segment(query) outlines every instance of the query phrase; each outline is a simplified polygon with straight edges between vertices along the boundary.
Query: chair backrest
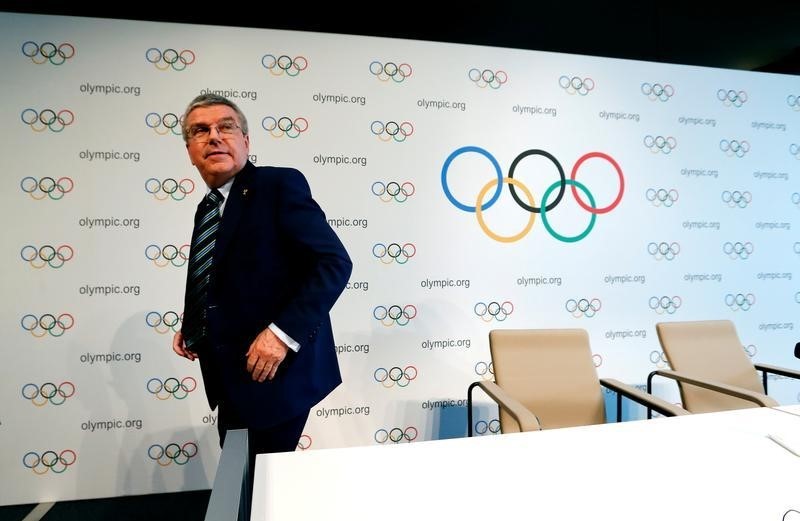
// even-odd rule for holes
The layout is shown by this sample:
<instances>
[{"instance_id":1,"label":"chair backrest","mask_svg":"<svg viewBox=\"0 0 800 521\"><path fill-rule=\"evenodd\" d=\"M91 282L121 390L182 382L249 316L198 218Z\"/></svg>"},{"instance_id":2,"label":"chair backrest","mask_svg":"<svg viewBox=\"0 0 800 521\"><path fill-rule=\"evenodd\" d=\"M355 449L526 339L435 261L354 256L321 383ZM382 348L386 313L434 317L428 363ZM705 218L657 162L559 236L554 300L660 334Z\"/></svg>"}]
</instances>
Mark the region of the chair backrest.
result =
<instances>
[{"instance_id":1,"label":"chair backrest","mask_svg":"<svg viewBox=\"0 0 800 521\"><path fill-rule=\"evenodd\" d=\"M658 323L656 327L660 343L670 365L673 369L701 379L713 380L764 394L765 390L752 363L748 358L738 337L734 324L728 320L709 320L705 321L673 322ZM752 407L757 407L754 403L717 392L686 384L679 384L683 407L694 413L719 411Z\"/></svg>"},{"instance_id":2,"label":"chair backrest","mask_svg":"<svg viewBox=\"0 0 800 521\"><path fill-rule=\"evenodd\" d=\"M582 329L562 329L540 330L492 330L489 335L491 355L496 383L505 391L518 400L538 417L543 429L605 423L605 410L603 396L593 361L587 332ZM501 407L500 414L501 432L518 432L517 423Z\"/></svg>"}]
</instances>

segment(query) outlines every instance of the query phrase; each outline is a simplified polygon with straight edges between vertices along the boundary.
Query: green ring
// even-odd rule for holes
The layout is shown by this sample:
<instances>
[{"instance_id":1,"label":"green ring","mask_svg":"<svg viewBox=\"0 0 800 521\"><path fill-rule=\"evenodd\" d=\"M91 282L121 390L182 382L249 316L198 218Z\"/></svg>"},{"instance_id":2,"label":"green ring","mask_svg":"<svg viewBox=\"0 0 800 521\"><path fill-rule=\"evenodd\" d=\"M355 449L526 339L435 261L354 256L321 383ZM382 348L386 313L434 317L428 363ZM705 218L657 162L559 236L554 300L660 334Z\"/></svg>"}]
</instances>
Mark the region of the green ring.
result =
<instances>
[{"instance_id":1,"label":"green ring","mask_svg":"<svg viewBox=\"0 0 800 521\"><path fill-rule=\"evenodd\" d=\"M540 214L542 222L545 228L552 236L560 241L570 243L579 241L586 237L591 231L595 225L596 217L596 213L591 213L591 219L589 225L583 232L576 236L570 237L558 234L550 225L546 216L546 209L548 197L554 189L561 186L562 181L556 181L546 189L542 197ZM586 187L581 183L572 179L565 179L564 183L568 185L574 185L585 193L589 200L591 207L596 209L596 204L592 195Z\"/></svg>"}]
</instances>

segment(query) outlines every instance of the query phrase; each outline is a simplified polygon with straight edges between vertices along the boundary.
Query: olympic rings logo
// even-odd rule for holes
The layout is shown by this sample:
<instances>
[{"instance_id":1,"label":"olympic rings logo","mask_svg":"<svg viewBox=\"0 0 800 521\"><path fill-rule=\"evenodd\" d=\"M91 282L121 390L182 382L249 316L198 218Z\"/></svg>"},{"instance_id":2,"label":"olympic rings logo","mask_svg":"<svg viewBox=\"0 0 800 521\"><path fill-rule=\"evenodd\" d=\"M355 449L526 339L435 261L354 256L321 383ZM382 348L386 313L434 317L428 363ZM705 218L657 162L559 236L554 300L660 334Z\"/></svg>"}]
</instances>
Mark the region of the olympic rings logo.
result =
<instances>
[{"instance_id":1,"label":"olympic rings logo","mask_svg":"<svg viewBox=\"0 0 800 521\"><path fill-rule=\"evenodd\" d=\"M171 397L181 400L186 398L188 394L194 391L197 387L197 383L195 378L188 376L179 381L176 377L168 377L163 381L158 378L151 378L147 383L146 387L149 393L153 395L160 400L165 400Z\"/></svg>"},{"instance_id":2,"label":"olympic rings logo","mask_svg":"<svg viewBox=\"0 0 800 521\"><path fill-rule=\"evenodd\" d=\"M653 153L661 152L665 154L670 154L677 146L677 142L675 138L671 136L667 137L646 135L643 141L645 147L649 149Z\"/></svg>"},{"instance_id":3,"label":"olympic rings logo","mask_svg":"<svg viewBox=\"0 0 800 521\"><path fill-rule=\"evenodd\" d=\"M146 125L154 130L159 135L166 135L172 132L172 134L178 136L182 135L182 127L181 129L182 118L173 113L169 112L162 115L155 112L151 112L146 115L145 120Z\"/></svg>"},{"instance_id":4,"label":"olympic rings logo","mask_svg":"<svg viewBox=\"0 0 800 521\"><path fill-rule=\"evenodd\" d=\"M726 190L722 192L721 196L724 203L728 204L729 207L733 208L738 206L740 208L746 208L752 200L752 194L748 191L741 192L737 190L731 191Z\"/></svg>"},{"instance_id":5,"label":"olympic rings logo","mask_svg":"<svg viewBox=\"0 0 800 521\"><path fill-rule=\"evenodd\" d=\"M149 447L147 452L150 459L165 467L174 462L179 465L184 465L197 454L198 450L197 444L193 442L185 442L182 446L172 442L165 447L159 444L154 444Z\"/></svg>"},{"instance_id":6,"label":"olympic rings logo","mask_svg":"<svg viewBox=\"0 0 800 521\"><path fill-rule=\"evenodd\" d=\"M379 140L385 142L389 142L393 140L396 142L403 142L414 133L414 127L412 123L405 121L399 124L394 121L390 121L386 123L376 120L371 123L370 128L371 132L378 137Z\"/></svg>"},{"instance_id":7,"label":"olympic rings logo","mask_svg":"<svg viewBox=\"0 0 800 521\"><path fill-rule=\"evenodd\" d=\"M746 354L749 358L753 358L757 353L757 348L755 345L751 344L750 345L744 346L743 347L744 350Z\"/></svg>"},{"instance_id":8,"label":"olympic rings logo","mask_svg":"<svg viewBox=\"0 0 800 521\"><path fill-rule=\"evenodd\" d=\"M490 381L494 379L493 362L487 363L483 361L480 361L475 364L474 371L482 380L486 380Z\"/></svg>"},{"instance_id":9,"label":"olympic rings logo","mask_svg":"<svg viewBox=\"0 0 800 521\"><path fill-rule=\"evenodd\" d=\"M479 302L475 304L473 310L475 314L485 322L491 322L492 320L503 321L514 312L514 308L513 303L509 301L504 301L501 305L496 301L492 301L489 303Z\"/></svg>"},{"instance_id":10,"label":"olympic rings logo","mask_svg":"<svg viewBox=\"0 0 800 521\"><path fill-rule=\"evenodd\" d=\"M190 245L186 244L179 247L169 244L160 247L154 244L146 246L145 253L146 258L152 261L157 267L162 268L170 264L176 267L181 267L188 261Z\"/></svg>"},{"instance_id":11,"label":"olympic rings logo","mask_svg":"<svg viewBox=\"0 0 800 521\"><path fill-rule=\"evenodd\" d=\"M387 327L390 327L394 325L405 326L417 315L417 310L415 306L410 304L401 308L399 305L392 305L387 308L387 307L380 305L375 307L373 311L373 317Z\"/></svg>"},{"instance_id":12,"label":"olympic rings logo","mask_svg":"<svg viewBox=\"0 0 800 521\"><path fill-rule=\"evenodd\" d=\"M47 382L39 386L32 383L28 383L23 386L21 391L23 398L31 401L35 406L39 407L43 406L49 402L53 405L62 405L67 399L75 394L75 386L72 382L66 381L57 386L51 382Z\"/></svg>"},{"instance_id":13,"label":"olympic rings logo","mask_svg":"<svg viewBox=\"0 0 800 521\"><path fill-rule=\"evenodd\" d=\"M728 293L725 297L725 304L733 311L739 311L737 310L748 311L755 303L755 296L751 293L746 294L738 293L735 295Z\"/></svg>"},{"instance_id":14,"label":"olympic rings logo","mask_svg":"<svg viewBox=\"0 0 800 521\"><path fill-rule=\"evenodd\" d=\"M74 187L74 181L69 177L62 177L57 180L51 177L46 176L38 180L30 176L25 176L20 182L20 187L22 191L26 193L34 200L41 200L47 197L53 200L60 200L67 193L71 192Z\"/></svg>"},{"instance_id":15,"label":"olympic rings logo","mask_svg":"<svg viewBox=\"0 0 800 521\"><path fill-rule=\"evenodd\" d=\"M480 70L476 68L471 68L468 73L468 78L476 85L481 88L484 88L488 86L494 89L498 89L509 80L507 73L501 70L495 71L488 69Z\"/></svg>"},{"instance_id":16,"label":"olympic rings logo","mask_svg":"<svg viewBox=\"0 0 800 521\"><path fill-rule=\"evenodd\" d=\"M563 242L576 242L586 237L594 226L597 214L607 213L617 207L621 200L624 192L624 177L621 168L611 156L601 152L589 152L580 157L572 168L570 179L566 179L561 163L549 152L537 149L529 149L519 154L514 160L509 168L508 177L503 177L499 164L492 154L484 149L474 146L464 146L452 152L444 162L441 175L442 186L446 197L457 208L463 211L475 213L479 224L485 234L496 241L509 243L518 241L527 235L532 228L537 213L541 214L542 223L551 236ZM490 180L478 193L475 206L468 206L455 199L448 186L447 174L451 164L456 157L469 152L477 153L489 160L496 174L496 179ZM618 175L620 186L617 196L613 202L606 207L598 208L592 195L586 186L576 180L578 170L584 162L592 158L604 159L612 165ZM484 221L483 212L492 206L498 199L501 193L503 184L508 184L513 198L519 206L530 213L530 218L521 232L511 236L502 236L490 230ZM555 165L560 175L560 180L553 183L545 190L540 207L536 207L533 196L528 188L518 180L513 178L515 170L522 160L530 155L537 155L545 157ZM591 214L589 225L584 231L575 236L565 236L554 231L546 215L559 204L563 196L566 185L570 185L575 199L580 206ZM483 199L492 187L496 188L489 202L483 203ZM517 192L517 187L526 195L529 205L522 201ZM589 200L588 206L578 195L577 189L581 190ZM552 203L548 204L549 197L557 187L559 192Z\"/></svg>"},{"instance_id":17,"label":"olympic rings logo","mask_svg":"<svg viewBox=\"0 0 800 521\"><path fill-rule=\"evenodd\" d=\"M294 59L286 55L282 55L276 58L273 54L267 54L262 57L261 62L262 66L268 70L275 76L280 76L284 74L294 77L298 75L308 67L308 60L302 56L296 56Z\"/></svg>"},{"instance_id":18,"label":"olympic rings logo","mask_svg":"<svg viewBox=\"0 0 800 521\"><path fill-rule=\"evenodd\" d=\"M484 435L488 432L492 434L496 434L500 432L500 424L498 419L493 419L488 422L481 420L477 421L474 426L474 432L479 435Z\"/></svg>"},{"instance_id":19,"label":"olympic rings logo","mask_svg":"<svg viewBox=\"0 0 800 521\"><path fill-rule=\"evenodd\" d=\"M70 43L62 43L57 46L51 42L45 42L40 45L32 41L27 41L22 44L21 49L22 54L30 59L35 64L43 64L48 61L54 65L61 65L71 58L75 56L75 47Z\"/></svg>"},{"instance_id":20,"label":"olympic rings logo","mask_svg":"<svg viewBox=\"0 0 800 521\"><path fill-rule=\"evenodd\" d=\"M658 314L674 314L682 304L682 299L678 296L669 297L667 296L662 296L660 297L654 296L649 299L649 307Z\"/></svg>"},{"instance_id":21,"label":"olympic rings logo","mask_svg":"<svg viewBox=\"0 0 800 521\"><path fill-rule=\"evenodd\" d=\"M585 96L596 87L593 79L589 78L581 78L577 76L569 77L563 74L559 79L559 86L571 95L578 94Z\"/></svg>"},{"instance_id":22,"label":"olympic rings logo","mask_svg":"<svg viewBox=\"0 0 800 521\"><path fill-rule=\"evenodd\" d=\"M411 76L413 71L412 66L406 63L402 63L399 65L393 62L388 62L384 64L377 60L371 62L369 66L370 73L377 77L377 79L383 82L386 82L390 79L397 83L401 83Z\"/></svg>"},{"instance_id":23,"label":"olympic rings logo","mask_svg":"<svg viewBox=\"0 0 800 521\"><path fill-rule=\"evenodd\" d=\"M567 312L571 313L573 317L578 318L583 317L588 318L592 318L596 313L600 311L602 305L600 300L596 298L589 299L585 298L578 299L570 299L565 302L565 308Z\"/></svg>"},{"instance_id":24,"label":"olympic rings logo","mask_svg":"<svg viewBox=\"0 0 800 521\"><path fill-rule=\"evenodd\" d=\"M800 193L796 192L794 192L791 197L792 201L793 204L799 207L800 207Z\"/></svg>"},{"instance_id":25,"label":"olympic rings logo","mask_svg":"<svg viewBox=\"0 0 800 521\"><path fill-rule=\"evenodd\" d=\"M738 91L722 89L717 90L717 97L726 107L728 106L741 107L748 99L748 94L744 91Z\"/></svg>"},{"instance_id":26,"label":"olympic rings logo","mask_svg":"<svg viewBox=\"0 0 800 521\"><path fill-rule=\"evenodd\" d=\"M156 200L163 201L171 198L172 200L179 201L185 199L186 196L194 191L195 187L195 182L187 177L178 181L172 178L167 178L163 180L159 180L155 178L150 178L145 181L145 190L149 193L153 195Z\"/></svg>"},{"instance_id":27,"label":"olympic rings logo","mask_svg":"<svg viewBox=\"0 0 800 521\"><path fill-rule=\"evenodd\" d=\"M372 249L373 256L380 260L380 262L387 265L395 262L399 264L404 264L408 262L408 260L416 254L416 246L412 243L406 243L401 246L397 243L390 243L388 246L382 243L376 243Z\"/></svg>"},{"instance_id":28,"label":"olympic rings logo","mask_svg":"<svg viewBox=\"0 0 800 521\"><path fill-rule=\"evenodd\" d=\"M309 127L309 123L307 119L303 117L298 117L293 120L291 118L284 116L277 119L272 116L267 116L262 119L262 126L273 138L279 138L287 136L293 139L299 137L301 133L307 131Z\"/></svg>"},{"instance_id":29,"label":"olympic rings logo","mask_svg":"<svg viewBox=\"0 0 800 521\"><path fill-rule=\"evenodd\" d=\"M674 95L675 91L673 87L669 84L662 85L659 83L641 83L641 92L652 101L661 100L659 101L666 102Z\"/></svg>"},{"instance_id":30,"label":"olympic rings logo","mask_svg":"<svg viewBox=\"0 0 800 521\"><path fill-rule=\"evenodd\" d=\"M147 326L151 327L157 332L161 334L165 334L171 331L175 333L181 329L182 315L178 315L175 311L168 311L162 314L155 311L151 311L147 313L145 318Z\"/></svg>"},{"instance_id":31,"label":"olympic rings logo","mask_svg":"<svg viewBox=\"0 0 800 521\"><path fill-rule=\"evenodd\" d=\"M800 96L794 95L791 95L787 96L787 105L791 107L794 111L800 111Z\"/></svg>"},{"instance_id":32,"label":"olympic rings logo","mask_svg":"<svg viewBox=\"0 0 800 521\"><path fill-rule=\"evenodd\" d=\"M744 260L748 258L754 252L754 245L750 242L743 243L738 241L734 243L728 242L723 243L723 252L733 260L739 259Z\"/></svg>"},{"instance_id":33,"label":"olympic rings logo","mask_svg":"<svg viewBox=\"0 0 800 521\"><path fill-rule=\"evenodd\" d=\"M304 451L311 447L313 441L311 437L307 434L303 434L298 441L297 449Z\"/></svg>"},{"instance_id":34,"label":"olympic rings logo","mask_svg":"<svg viewBox=\"0 0 800 521\"><path fill-rule=\"evenodd\" d=\"M676 241L669 244L665 242L656 243L654 242L650 242L647 247L648 253L658 261L665 259L669 261L673 260L680 252L680 245Z\"/></svg>"},{"instance_id":35,"label":"olympic rings logo","mask_svg":"<svg viewBox=\"0 0 800 521\"><path fill-rule=\"evenodd\" d=\"M70 466L74 464L77 458L76 452L70 449L64 449L58 455L55 451L47 450L40 455L36 452L30 451L23 456L22 462L25 467L31 469L36 475L42 475L51 470L55 473L62 473Z\"/></svg>"},{"instance_id":36,"label":"olympic rings logo","mask_svg":"<svg viewBox=\"0 0 800 521\"><path fill-rule=\"evenodd\" d=\"M649 188L646 192L646 199L656 207L662 206L667 207L671 207L674 203L678 201L679 193L674 189L658 188L660 189Z\"/></svg>"},{"instance_id":37,"label":"olympic rings logo","mask_svg":"<svg viewBox=\"0 0 800 521\"><path fill-rule=\"evenodd\" d=\"M57 318L52 314L47 313L37 317L32 314L26 314L21 318L20 323L22 329L30 332L33 337L40 338L49 333L52 337L60 337L69 329L73 327L75 323L74 317L68 313L62 313Z\"/></svg>"},{"instance_id":38,"label":"olympic rings logo","mask_svg":"<svg viewBox=\"0 0 800 521\"><path fill-rule=\"evenodd\" d=\"M62 131L68 126L74 123L75 119L75 115L70 109L63 109L56 113L53 109L44 109L38 112L32 108L26 108L21 113L21 118L22 122L30 126L33 131L37 132L41 132L47 129L57 133Z\"/></svg>"},{"instance_id":39,"label":"olympic rings logo","mask_svg":"<svg viewBox=\"0 0 800 521\"><path fill-rule=\"evenodd\" d=\"M416 428L412 426L402 429L397 427L387 430L382 428L377 430L374 434L374 439L376 443L383 444L389 441L396 444L405 441L410 442L415 440L418 436L418 432Z\"/></svg>"},{"instance_id":40,"label":"olympic rings logo","mask_svg":"<svg viewBox=\"0 0 800 521\"><path fill-rule=\"evenodd\" d=\"M373 374L373 377L375 381L382 384L386 388L391 388L396 385L400 387L407 387L412 380L416 379L418 372L417 367L410 365L402 369L398 365L388 369L381 367L376 369Z\"/></svg>"},{"instance_id":41,"label":"olympic rings logo","mask_svg":"<svg viewBox=\"0 0 800 521\"><path fill-rule=\"evenodd\" d=\"M734 140L726 140L724 139L720 141L720 150L726 153L729 157L734 155L740 158L744 156L750 150L750 146L748 141L744 140L740 141Z\"/></svg>"},{"instance_id":42,"label":"olympic rings logo","mask_svg":"<svg viewBox=\"0 0 800 521\"><path fill-rule=\"evenodd\" d=\"M169 47L162 52L159 48L149 48L145 54L146 60L151 63L159 70L167 70L171 67L174 71L182 71L195 62L196 56L193 50L185 49L179 52Z\"/></svg>"},{"instance_id":43,"label":"olympic rings logo","mask_svg":"<svg viewBox=\"0 0 800 521\"><path fill-rule=\"evenodd\" d=\"M794 159L799 159L800 161L800 145L793 143L791 143L789 148L790 154L796 158Z\"/></svg>"},{"instance_id":44,"label":"olympic rings logo","mask_svg":"<svg viewBox=\"0 0 800 521\"><path fill-rule=\"evenodd\" d=\"M22 260L27 261L33 268L40 269L46 266L56 269L61 268L65 263L73 258L74 254L74 250L70 245L62 244L56 248L50 245L45 245L38 248L32 245L27 245L22 248L20 254Z\"/></svg>"},{"instance_id":45,"label":"olympic rings logo","mask_svg":"<svg viewBox=\"0 0 800 521\"><path fill-rule=\"evenodd\" d=\"M410 182L406 181L401 184L397 182L393 181L386 183L379 181L375 181L371 187L371 191L375 196L379 197L382 202L389 202L393 201L401 203L405 202L410 197L415 194L415 186Z\"/></svg>"},{"instance_id":46,"label":"olympic rings logo","mask_svg":"<svg viewBox=\"0 0 800 521\"><path fill-rule=\"evenodd\" d=\"M669 363L664 352L662 351L655 350L650 353L649 359L651 363L655 364L658 369L664 369L669 367Z\"/></svg>"}]
</instances>

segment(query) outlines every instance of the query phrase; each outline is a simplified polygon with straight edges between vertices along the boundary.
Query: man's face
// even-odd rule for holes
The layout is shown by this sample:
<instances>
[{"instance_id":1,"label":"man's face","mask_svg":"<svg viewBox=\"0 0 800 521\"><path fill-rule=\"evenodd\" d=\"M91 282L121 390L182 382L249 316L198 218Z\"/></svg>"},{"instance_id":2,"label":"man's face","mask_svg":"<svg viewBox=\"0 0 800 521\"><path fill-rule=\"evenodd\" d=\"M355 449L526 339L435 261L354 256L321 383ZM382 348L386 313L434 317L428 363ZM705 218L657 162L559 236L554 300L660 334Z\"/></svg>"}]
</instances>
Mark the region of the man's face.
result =
<instances>
[{"instance_id":1,"label":"man's face","mask_svg":"<svg viewBox=\"0 0 800 521\"><path fill-rule=\"evenodd\" d=\"M245 136L242 132L240 123L234 110L226 105L214 105L194 109L187 117L186 126L189 130L189 139L186 145L191 162L198 170L205 183L212 188L217 188L227 182L231 177L242 169L248 159L249 149L249 136ZM198 138L192 138L193 129L206 131L199 133ZM231 133L224 133L225 129Z\"/></svg>"}]
</instances>

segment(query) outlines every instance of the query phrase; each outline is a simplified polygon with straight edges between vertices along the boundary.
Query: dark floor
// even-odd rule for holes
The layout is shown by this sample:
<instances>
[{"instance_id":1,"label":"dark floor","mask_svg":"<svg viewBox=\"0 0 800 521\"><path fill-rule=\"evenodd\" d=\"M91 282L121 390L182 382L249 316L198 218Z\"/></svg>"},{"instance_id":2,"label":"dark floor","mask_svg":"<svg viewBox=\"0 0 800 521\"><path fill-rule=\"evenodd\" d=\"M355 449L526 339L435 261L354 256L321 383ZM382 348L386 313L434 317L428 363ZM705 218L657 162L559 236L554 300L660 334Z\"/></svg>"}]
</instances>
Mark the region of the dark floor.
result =
<instances>
[{"instance_id":1,"label":"dark floor","mask_svg":"<svg viewBox=\"0 0 800 521\"><path fill-rule=\"evenodd\" d=\"M158 521L162 520L177 521L203 521L210 496L210 490L188 492L134 496L88 500L58 502L42 517L43 521ZM37 505L0 506L0 521L21 521Z\"/></svg>"}]
</instances>

